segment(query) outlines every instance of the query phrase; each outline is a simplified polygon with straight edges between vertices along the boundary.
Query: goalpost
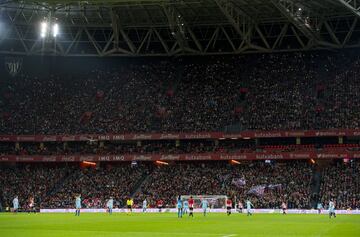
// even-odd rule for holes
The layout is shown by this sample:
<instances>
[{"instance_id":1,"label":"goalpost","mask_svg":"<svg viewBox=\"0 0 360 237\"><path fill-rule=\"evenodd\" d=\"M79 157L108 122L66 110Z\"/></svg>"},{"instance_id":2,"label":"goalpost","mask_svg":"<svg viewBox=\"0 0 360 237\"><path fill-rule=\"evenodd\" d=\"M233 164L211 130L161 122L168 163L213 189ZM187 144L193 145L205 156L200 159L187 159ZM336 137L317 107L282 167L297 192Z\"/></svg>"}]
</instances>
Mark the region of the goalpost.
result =
<instances>
[{"instance_id":1,"label":"goalpost","mask_svg":"<svg viewBox=\"0 0 360 237\"><path fill-rule=\"evenodd\" d=\"M226 202L228 198L226 195L186 195L181 195L181 200L184 201L186 200L187 201L189 200L190 196L192 196L194 203L195 208L200 208L201 206L201 202L203 199L207 200L211 209L225 209L226 207Z\"/></svg>"}]
</instances>

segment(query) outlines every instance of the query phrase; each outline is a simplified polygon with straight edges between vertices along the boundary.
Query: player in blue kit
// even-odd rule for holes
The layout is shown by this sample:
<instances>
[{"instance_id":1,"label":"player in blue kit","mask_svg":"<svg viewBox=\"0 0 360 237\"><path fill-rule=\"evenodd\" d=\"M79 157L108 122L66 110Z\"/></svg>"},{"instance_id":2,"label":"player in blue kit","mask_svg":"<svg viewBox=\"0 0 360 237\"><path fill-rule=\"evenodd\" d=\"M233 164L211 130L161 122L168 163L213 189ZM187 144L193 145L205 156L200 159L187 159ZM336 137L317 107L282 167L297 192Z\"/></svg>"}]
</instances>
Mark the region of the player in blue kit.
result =
<instances>
[{"instance_id":1,"label":"player in blue kit","mask_svg":"<svg viewBox=\"0 0 360 237\"><path fill-rule=\"evenodd\" d=\"M319 202L317 205L318 214L321 214L322 208L323 210L323 205Z\"/></svg>"},{"instance_id":2,"label":"player in blue kit","mask_svg":"<svg viewBox=\"0 0 360 237\"><path fill-rule=\"evenodd\" d=\"M209 204L207 200L205 199L204 198L201 202L201 206L203 210L203 215L206 216L207 210Z\"/></svg>"},{"instance_id":3,"label":"player in blue kit","mask_svg":"<svg viewBox=\"0 0 360 237\"><path fill-rule=\"evenodd\" d=\"M251 215L250 216L252 215L251 211L251 207L254 207L252 203L248 200L246 202L247 212L247 216Z\"/></svg>"},{"instance_id":4,"label":"player in blue kit","mask_svg":"<svg viewBox=\"0 0 360 237\"><path fill-rule=\"evenodd\" d=\"M182 213L183 215L182 211L183 211L182 207L183 207L182 201L180 195L177 200L177 207L178 213L177 211L178 215L178 218L182 218Z\"/></svg>"},{"instance_id":5,"label":"player in blue kit","mask_svg":"<svg viewBox=\"0 0 360 237\"><path fill-rule=\"evenodd\" d=\"M147 199L145 198L142 205L142 211L145 213L147 209Z\"/></svg>"},{"instance_id":6,"label":"player in blue kit","mask_svg":"<svg viewBox=\"0 0 360 237\"><path fill-rule=\"evenodd\" d=\"M330 200L329 205L329 217L330 219L333 215L335 219L336 217L335 208L335 204L333 200Z\"/></svg>"},{"instance_id":7,"label":"player in blue kit","mask_svg":"<svg viewBox=\"0 0 360 237\"><path fill-rule=\"evenodd\" d=\"M81 202L81 195L79 194L76 198L75 202L75 206L76 210L75 216L80 216Z\"/></svg>"},{"instance_id":8,"label":"player in blue kit","mask_svg":"<svg viewBox=\"0 0 360 237\"><path fill-rule=\"evenodd\" d=\"M17 213L19 208L19 203L18 196L16 196L13 200L13 209L14 213Z\"/></svg>"},{"instance_id":9,"label":"player in blue kit","mask_svg":"<svg viewBox=\"0 0 360 237\"><path fill-rule=\"evenodd\" d=\"M183 214L188 214L189 204L188 206L188 201L186 200L184 200L183 205Z\"/></svg>"},{"instance_id":10,"label":"player in blue kit","mask_svg":"<svg viewBox=\"0 0 360 237\"><path fill-rule=\"evenodd\" d=\"M114 201L112 197L111 196L107 203L107 205L108 211L110 215L112 214L113 206Z\"/></svg>"}]
</instances>

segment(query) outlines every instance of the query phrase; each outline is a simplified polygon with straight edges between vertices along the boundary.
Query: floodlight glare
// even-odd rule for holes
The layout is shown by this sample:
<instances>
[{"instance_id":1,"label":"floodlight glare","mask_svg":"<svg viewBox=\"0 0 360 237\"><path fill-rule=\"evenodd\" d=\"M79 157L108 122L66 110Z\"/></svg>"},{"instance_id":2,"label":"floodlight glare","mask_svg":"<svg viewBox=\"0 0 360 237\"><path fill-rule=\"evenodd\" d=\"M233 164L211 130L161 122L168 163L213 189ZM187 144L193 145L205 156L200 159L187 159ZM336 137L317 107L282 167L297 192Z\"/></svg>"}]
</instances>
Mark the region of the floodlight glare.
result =
<instances>
[{"instance_id":1,"label":"floodlight glare","mask_svg":"<svg viewBox=\"0 0 360 237\"><path fill-rule=\"evenodd\" d=\"M45 21L41 23L41 28L40 35L43 39L44 38L46 37L48 25L47 22L46 23Z\"/></svg>"},{"instance_id":2,"label":"floodlight glare","mask_svg":"<svg viewBox=\"0 0 360 237\"><path fill-rule=\"evenodd\" d=\"M56 22L53 26L53 37L56 37L58 35L59 31L59 26Z\"/></svg>"}]
</instances>

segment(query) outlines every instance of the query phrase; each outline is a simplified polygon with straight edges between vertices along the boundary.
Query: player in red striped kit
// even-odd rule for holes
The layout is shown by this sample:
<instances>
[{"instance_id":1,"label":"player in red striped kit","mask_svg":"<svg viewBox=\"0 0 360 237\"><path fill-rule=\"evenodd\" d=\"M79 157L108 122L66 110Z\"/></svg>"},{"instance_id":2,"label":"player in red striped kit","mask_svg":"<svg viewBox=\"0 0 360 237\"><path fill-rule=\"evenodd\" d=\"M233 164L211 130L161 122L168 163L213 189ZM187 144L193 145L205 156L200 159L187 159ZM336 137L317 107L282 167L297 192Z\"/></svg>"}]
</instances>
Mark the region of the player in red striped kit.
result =
<instances>
[{"instance_id":1,"label":"player in red striped kit","mask_svg":"<svg viewBox=\"0 0 360 237\"><path fill-rule=\"evenodd\" d=\"M29 199L28 209L29 207L28 212L28 213L33 212L35 213L35 208L34 197L31 196Z\"/></svg>"},{"instance_id":2,"label":"player in red striped kit","mask_svg":"<svg viewBox=\"0 0 360 237\"><path fill-rule=\"evenodd\" d=\"M191 195L189 201L188 199L189 209L189 216L190 216L194 217L193 213L194 205L194 201Z\"/></svg>"},{"instance_id":3,"label":"player in red striped kit","mask_svg":"<svg viewBox=\"0 0 360 237\"><path fill-rule=\"evenodd\" d=\"M232 203L231 199L227 199L226 201L227 215L229 216L231 213Z\"/></svg>"},{"instance_id":4,"label":"player in red striped kit","mask_svg":"<svg viewBox=\"0 0 360 237\"><path fill-rule=\"evenodd\" d=\"M281 205L283 213L281 214L285 215L287 210L287 206L285 202L282 202L282 205Z\"/></svg>"},{"instance_id":5,"label":"player in red striped kit","mask_svg":"<svg viewBox=\"0 0 360 237\"><path fill-rule=\"evenodd\" d=\"M162 209L164 204L163 201L164 200L159 199L157 202L157 206L159 210L160 213Z\"/></svg>"},{"instance_id":6,"label":"player in red striped kit","mask_svg":"<svg viewBox=\"0 0 360 237\"><path fill-rule=\"evenodd\" d=\"M243 212L243 205L241 201L239 201L238 206L238 212L241 213Z\"/></svg>"}]
</instances>

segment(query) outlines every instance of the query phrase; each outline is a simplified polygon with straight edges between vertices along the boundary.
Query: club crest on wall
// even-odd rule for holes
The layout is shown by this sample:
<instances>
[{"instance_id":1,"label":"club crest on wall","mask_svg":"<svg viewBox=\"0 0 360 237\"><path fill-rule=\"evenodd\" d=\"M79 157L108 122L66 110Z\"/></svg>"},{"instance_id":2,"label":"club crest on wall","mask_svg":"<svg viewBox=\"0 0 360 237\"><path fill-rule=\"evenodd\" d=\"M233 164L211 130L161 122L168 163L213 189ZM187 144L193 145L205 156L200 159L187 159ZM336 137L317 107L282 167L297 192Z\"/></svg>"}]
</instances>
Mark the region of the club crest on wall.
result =
<instances>
[{"instance_id":1,"label":"club crest on wall","mask_svg":"<svg viewBox=\"0 0 360 237\"><path fill-rule=\"evenodd\" d=\"M23 60L22 58L14 57L9 57L5 59L5 67L9 74L10 75L13 77L14 77L21 71Z\"/></svg>"}]
</instances>

